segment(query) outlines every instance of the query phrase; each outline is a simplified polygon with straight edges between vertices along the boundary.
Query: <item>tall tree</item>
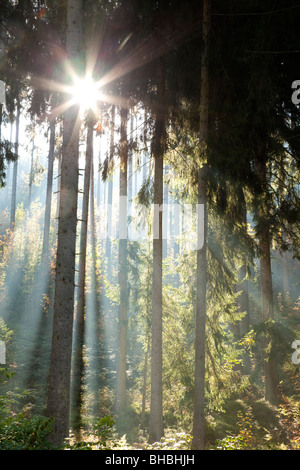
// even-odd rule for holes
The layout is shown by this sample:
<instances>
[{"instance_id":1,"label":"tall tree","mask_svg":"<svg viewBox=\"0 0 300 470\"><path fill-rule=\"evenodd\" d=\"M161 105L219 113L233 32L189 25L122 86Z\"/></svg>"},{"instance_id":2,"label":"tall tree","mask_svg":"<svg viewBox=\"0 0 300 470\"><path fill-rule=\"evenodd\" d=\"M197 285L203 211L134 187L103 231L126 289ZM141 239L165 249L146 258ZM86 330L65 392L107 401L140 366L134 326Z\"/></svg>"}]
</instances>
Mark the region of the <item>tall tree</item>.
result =
<instances>
[{"instance_id":1,"label":"tall tree","mask_svg":"<svg viewBox=\"0 0 300 470\"><path fill-rule=\"evenodd\" d=\"M116 383L116 392L115 403L116 411L121 411L125 409L126 403L126 387L127 333L127 324L128 320L127 316L128 294L127 282L128 274L128 267L127 228L127 167L128 153L127 130L128 110L125 108L121 108L121 121L120 144L120 181L119 192L120 200L119 209L120 213L119 244L119 276L120 298L118 324L118 357Z\"/></svg>"},{"instance_id":2,"label":"tall tree","mask_svg":"<svg viewBox=\"0 0 300 470\"><path fill-rule=\"evenodd\" d=\"M44 259L47 259L49 252L49 241L50 229L51 211L53 180L54 153L55 149L55 134L56 122L55 117L50 117L49 127L50 127L49 149L48 156L47 182L46 194L45 215L44 224L43 245L42 254Z\"/></svg>"},{"instance_id":3,"label":"tall tree","mask_svg":"<svg viewBox=\"0 0 300 470\"><path fill-rule=\"evenodd\" d=\"M79 131L79 106L76 104L65 111L63 119L63 151L61 168L60 194L56 270L52 345L50 366L47 411L47 415L53 418L54 424L51 440L54 444L59 446L68 435L69 431L70 397L70 384L74 299L75 252L76 240L78 181ZM67 6L67 23L66 46L68 59L75 65L81 53L82 17L82 0L69 0Z\"/></svg>"},{"instance_id":4,"label":"tall tree","mask_svg":"<svg viewBox=\"0 0 300 470\"><path fill-rule=\"evenodd\" d=\"M152 142L152 151L154 158L154 204L153 237L153 268L152 291L151 361L151 396L150 411L149 434L149 442L155 442L160 440L164 433L163 424L162 370L162 313L163 309L162 302L162 217L163 191L163 160L166 142L166 132L165 123L166 119L165 96L165 57L163 56L157 59L157 94L155 116L155 129Z\"/></svg>"},{"instance_id":5,"label":"tall tree","mask_svg":"<svg viewBox=\"0 0 300 470\"><path fill-rule=\"evenodd\" d=\"M262 186L263 193L260 198L257 217L258 221L257 231L260 256L260 271L261 293L261 301L262 321L264 322L266 329L263 340L264 348L264 367L265 389L265 399L274 404L278 404L279 396L278 384L279 386L277 363L274 353L275 348L274 339L268 330L271 322L274 321L274 311L273 286L271 264L271 246L270 219L271 210L268 183L266 155L260 155L261 159L257 163L257 171L259 180Z\"/></svg>"},{"instance_id":6,"label":"tall tree","mask_svg":"<svg viewBox=\"0 0 300 470\"><path fill-rule=\"evenodd\" d=\"M17 183L18 165L18 159L14 160L13 169L12 189L11 204L11 218L10 225L11 229L13 229L15 225L16 205ZM20 119L21 107L20 100L18 97L17 104L16 127L15 148L15 152L18 156L19 148L19 137L20 123Z\"/></svg>"},{"instance_id":7,"label":"tall tree","mask_svg":"<svg viewBox=\"0 0 300 470\"><path fill-rule=\"evenodd\" d=\"M207 242L207 212L206 208L207 202L207 164L205 160L198 172L198 204L203 205L204 211L204 217L202 221L198 216L198 234L200 234L200 224L204 224L203 231L203 240L199 240L199 244L197 251L197 268L196 319L195 342L195 373L194 396L193 431L192 449L204 449L205 443L205 416L204 412L205 402L205 346L206 336L205 332L206 320L206 304L207 264L206 260ZM200 121L199 141L200 147L200 151L205 159L208 137L209 119L209 79L208 56L208 47L211 21L210 0L203 0L203 14L202 37L203 44L201 68Z\"/></svg>"},{"instance_id":8,"label":"tall tree","mask_svg":"<svg viewBox=\"0 0 300 470\"><path fill-rule=\"evenodd\" d=\"M82 423L83 390L84 380L84 349L85 333L86 289L86 263L87 249L89 206L90 190L91 172L91 168L93 156L93 133L94 119L91 113L87 118L86 158L84 180L82 208L80 241L79 260L78 294L77 299L77 305L74 332L74 347L73 372L72 376L73 380L72 392L72 428L75 434L76 438L80 438Z\"/></svg>"}]
</instances>

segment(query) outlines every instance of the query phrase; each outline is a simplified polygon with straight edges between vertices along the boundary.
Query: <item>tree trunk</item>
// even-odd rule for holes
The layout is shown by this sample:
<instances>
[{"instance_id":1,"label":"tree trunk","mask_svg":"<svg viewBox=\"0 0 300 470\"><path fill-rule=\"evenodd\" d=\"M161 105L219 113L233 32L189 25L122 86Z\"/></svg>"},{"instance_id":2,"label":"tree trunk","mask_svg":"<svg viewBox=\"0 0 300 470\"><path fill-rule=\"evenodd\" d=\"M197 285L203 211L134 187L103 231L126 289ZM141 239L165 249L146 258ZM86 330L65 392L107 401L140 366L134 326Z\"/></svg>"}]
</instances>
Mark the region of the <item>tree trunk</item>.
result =
<instances>
[{"instance_id":1,"label":"tree trunk","mask_svg":"<svg viewBox=\"0 0 300 470\"><path fill-rule=\"evenodd\" d=\"M50 439L53 444L59 446L63 444L64 439L68 437L69 431L70 397L70 380L72 345L74 298L75 255L76 239L78 180L79 134L79 105L74 105L65 111L63 119L63 151L61 167L60 197L55 288L53 326L47 410L47 415L54 419L54 426ZM81 43L82 0L69 0L67 8L67 53L70 60L77 58L80 51Z\"/></svg>"},{"instance_id":2,"label":"tree trunk","mask_svg":"<svg viewBox=\"0 0 300 470\"><path fill-rule=\"evenodd\" d=\"M158 81L157 104L155 129L152 146L152 150L155 162L154 179L154 202L155 208L154 212L158 211L158 237L154 233L153 246L153 269L152 292L152 328L151 351L151 395L150 412L149 435L149 443L159 441L164 435L163 424L162 381L162 212L158 209L163 203L163 159L165 143L165 111L164 107L165 93L165 62L163 57L158 60ZM157 224L156 214L154 214L154 231Z\"/></svg>"},{"instance_id":3,"label":"tree trunk","mask_svg":"<svg viewBox=\"0 0 300 470\"><path fill-rule=\"evenodd\" d=\"M113 174L109 176L108 186L107 205L108 210L107 213L107 232L106 247L107 269L108 277L110 281L112 268L111 265L112 261L111 259L112 255L111 251L112 221L112 210L113 188ZM110 137L110 162L112 162L114 155L114 144L115 122L115 106L112 106L111 114Z\"/></svg>"},{"instance_id":4,"label":"tree trunk","mask_svg":"<svg viewBox=\"0 0 300 470\"><path fill-rule=\"evenodd\" d=\"M283 251L282 256L282 266L283 286L283 299L284 305L287 305L289 297L289 289L290 291L289 284L289 276L288 255L288 251ZM283 235L283 240L286 244L286 236L284 232Z\"/></svg>"},{"instance_id":5,"label":"tree trunk","mask_svg":"<svg viewBox=\"0 0 300 470\"><path fill-rule=\"evenodd\" d=\"M128 113L127 109L121 108L121 115L120 165L120 184L119 197L120 195L119 214L120 225L119 232L119 276L120 298L118 325L118 357L116 383L116 387L115 408L117 412L125 409L126 405L126 366L127 344L127 308L128 304L127 293L127 279L128 275L127 270L127 194L127 167L128 153L127 130L127 123Z\"/></svg>"},{"instance_id":6,"label":"tree trunk","mask_svg":"<svg viewBox=\"0 0 300 470\"><path fill-rule=\"evenodd\" d=\"M74 337L74 350L72 367L73 371L72 377L73 381L72 388L72 428L77 439L81 438L80 437L82 422L83 386L84 380L84 351L85 329L85 318L86 298L85 294L86 282L86 259L87 247L88 225L88 216L91 170L91 164L93 156L93 120L89 115L87 125L86 157L82 208L81 223L79 271L77 302L77 308L75 320Z\"/></svg>"},{"instance_id":7,"label":"tree trunk","mask_svg":"<svg viewBox=\"0 0 300 470\"><path fill-rule=\"evenodd\" d=\"M206 336L205 332L206 322L206 305L207 263L206 259L207 245L207 212L206 208L207 200L207 165L205 162L199 170L198 181L198 204L203 205L204 211L204 221L198 217L198 233L200 228L200 224L204 223L203 232L203 239L198 247L197 254L196 318L195 337L195 373L194 396L193 431L192 448L202 450L205 446L205 417L204 413L205 403L205 342ZM210 30L210 0L204 0L203 5L203 21L202 34L204 49L202 54L201 73L200 123L200 141L201 151L206 151L208 132L209 89L208 52L208 38Z\"/></svg>"},{"instance_id":8,"label":"tree trunk","mask_svg":"<svg viewBox=\"0 0 300 470\"><path fill-rule=\"evenodd\" d=\"M16 206L16 202L17 182L18 162L18 158L14 161L13 168L12 190L11 209L11 214L10 229L14 229L15 224ZM19 146L19 138L20 116L20 108L21 108L19 100L18 99L17 107L16 128L15 152L18 156Z\"/></svg>"},{"instance_id":9,"label":"tree trunk","mask_svg":"<svg viewBox=\"0 0 300 470\"><path fill-rule=\"evenodd\" d=\"M268 191L266 161L257 161L258 176L264 193L261 199L261 204L258 210L258 215L260 227L258 231L258 235L260 255L261 296L262 320L266 325L274 320L273 291L271 265L271 243L269 225L269 206L268 202L269 196ZM266 400L273 404L278 404L278 374L276 361L274 357L274 341L267 330L263 338L264 356L265 395Z\"/></svg>"},{"instance_id":10,"label":"tree trunk","mask_svg":"<svg viewBox=\"0 0 300 470\"><path fill-rule=\"evenodd\" d=\"M239 276L242 281L239 286L239 289L241 292L238 299L238 303L239 311L245 313L240 323L240 333L243 338L249 331L250 327L249 308L249 299L248 280L246 279L247 271L247 261L241 266ZM251 372L251 361L249 353L245 352L243 359L242 370L245 375L249 375ZM241 191L242 195L241 203L242 207L242 222L245 232L247 229L247 211L246 202L244 196L243 191Z\"/></svg>"},{"instance_id":11,"label":"tree trunk","mask_svg":"<svg viewBox=\"0 0 300 470\"><path fill-rule=\"evenodd\" d=\"M29 180L29 189L28 206L28 210L30 216L31 205L32 193L32 186L34 178L34 154L35 146L34 137L32 140L31 163L31 166Z\"/></svg>"},{"instance_id":12,"label":"tree trunk","mask_svg":"<svg viewBox=\"0 0 300 470\"><path fill-rule=\"evenodd\" d=\"M43 244L42 255L43 259L47 259L49 255L49 236L50 232L51 210L52 195L53 181L53 169L54 161L55 139L55 119L51 117L50 122L50 138L48 160L47 183L46 197L45 214L44 227Z\"/></svg>"},{"instance_id":13,"label":"tree trunk","mask_svg":"<svg viewBox=\"0 0 300 470\"><path fill-rule=\"evenodd\" d=\"M97 235L96 232L95 207L94 168L93 160L92 158L91 167L91 173L90 206L90 216L91 242L92 251L91 284L92 310L93 314L90 323L89 321L90 327L89 336L92 348L91 370L95 371L95 372L91 380L91 388L94 400L92 409L94 416L99 416L100 410L100 406L98 398L98 392L101 386L100 381L100 376L103 371L103 365L101 360L103 347L103 337L102 333L103 329L103 323L101 299L101 283L99 278L98 269Z\"/></svg>"},{"instance_id":14,"label":"tree trunk","mask_svg":"<svg viewBox=\"0 0 300 470\"><path fill-rule=\"evenodd\" d=\"M147 386L148 366L148 360L150 347L148 338L148 334L147 332L146 337L147 344L146 348L144 360L143 375L143 379L142 400L141 421L141 429L145 429L145 422L146 402Z\"/></svg>"}]
</instances>

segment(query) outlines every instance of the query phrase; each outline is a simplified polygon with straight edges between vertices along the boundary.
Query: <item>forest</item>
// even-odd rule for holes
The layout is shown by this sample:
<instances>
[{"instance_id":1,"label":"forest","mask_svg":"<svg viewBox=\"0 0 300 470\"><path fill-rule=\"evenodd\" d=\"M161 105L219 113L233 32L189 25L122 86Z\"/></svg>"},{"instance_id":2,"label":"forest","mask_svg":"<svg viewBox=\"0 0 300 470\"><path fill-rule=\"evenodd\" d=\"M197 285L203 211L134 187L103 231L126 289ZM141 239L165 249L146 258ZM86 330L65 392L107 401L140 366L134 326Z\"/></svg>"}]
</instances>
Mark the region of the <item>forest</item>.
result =
<instances>
[{"instance_id":1,"label":"forest","mask_svg":"<svg viewBox=\"0 0 300 470\"><path fill-rule=\"evenodd\" d=\"M300 450L300 31L300 2L293 0L0 0L0 450L74 450L125 451Z\"/></svg>"}]
</instances>

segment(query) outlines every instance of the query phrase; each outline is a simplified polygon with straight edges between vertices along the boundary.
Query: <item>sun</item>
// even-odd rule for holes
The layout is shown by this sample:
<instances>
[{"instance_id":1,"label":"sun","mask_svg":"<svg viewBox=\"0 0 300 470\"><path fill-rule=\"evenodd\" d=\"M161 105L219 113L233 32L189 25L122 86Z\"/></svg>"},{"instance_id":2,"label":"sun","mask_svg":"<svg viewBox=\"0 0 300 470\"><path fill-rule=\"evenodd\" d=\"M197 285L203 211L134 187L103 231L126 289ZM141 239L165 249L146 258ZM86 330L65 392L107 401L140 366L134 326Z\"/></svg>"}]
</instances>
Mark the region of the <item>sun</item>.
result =
<instances>
[{"instance_id":1,"label":"sun","mask_svg":"<svg viewBox=\"0 0 300 470\"><path fill-rule=\"evenodd\" d=\"M97 103L101 100L101 96L102 96L100 91L99 86L90 76L86 76L84 79L77 78L74 80L74 84L71 88L71 93L73 101L79 105L81 112L84 112L90 110L96 111L97 107Z\"/></svg>"}]
</instances>

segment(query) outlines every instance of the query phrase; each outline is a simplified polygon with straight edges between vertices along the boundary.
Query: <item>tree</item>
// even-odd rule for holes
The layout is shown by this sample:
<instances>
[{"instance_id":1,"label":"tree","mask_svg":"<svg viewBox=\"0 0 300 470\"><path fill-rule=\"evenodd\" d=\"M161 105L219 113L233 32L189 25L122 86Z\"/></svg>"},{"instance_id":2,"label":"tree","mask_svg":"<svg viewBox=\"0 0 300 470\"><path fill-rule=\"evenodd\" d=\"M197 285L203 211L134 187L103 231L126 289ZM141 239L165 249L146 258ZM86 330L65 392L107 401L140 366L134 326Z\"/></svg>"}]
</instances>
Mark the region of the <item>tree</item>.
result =
<instances>
[{"instance_id":1,"label":"tree","mask_svg":"<svg viewBox=\"0 0 300 470\"><path fill-rule=\"evenodd\" d=\"M198 245L197 256L197 282L196 315L195 348L195 376L193 430L193 436L192 447L195 449L204 449L205 427L205 417L204 413L205 401L205 343L206 337L205 333L206 315L206 289L207 277L206 272L207 268L206 259L207 214L206 211L207 197L206 193L207 175L207 163L204 162L198 173L198 204L203 205L204 211L204 217L202 222L200 218L198 220L198 233L200 230L200 224L204 223L203 232L203 242L201 248ZM201 68L201 87L200 110L200 132L199 136L200 152L205 155L207 144L208 135L209 89L208 56L208 45L210 29L210 0L204 0L203 5L203 46Z\"/></svg>"},{"instance_id":2,"label":"tree","mask_svg":"<svg viewBox=\"0 0 300 470\"><path fill-rule=\"evenodd\" d=\"M166 118L165 99L165 59L163 55L157 61L157 94L155 116L155 129L152 142L152 151L154 159L154 204L153 237L153 265L152 296L151 363L151 399L150 412L149 435L149 442L155 442L160 440L164 433L163 426L162 374L162 313L163 309L162 300L162 215L163 193L163 159L166 142L166 135L165 122Z\"/></svg>"},{"instance_id":3,"label":"tree","mask_svg":"<svg viewBox=\"0 0 300 470\"><path fill-rule=\"evenodd\" d=\"M128 276L127 227L127 167L128 153L127 130L128 110L125 108L121 108L121 122L120 145L120 183L119 194L120 198L119 211L119 218L120 222L119 233L119 276L120 298L118 322L118 352L117 365L116 388L115 405L116 411L124 411L126 404L126 393L127 389L126 385L127 335L127 325L128 295L127 280Z\"/></svg>"},{"instance_id":4,"label":"tree","mask_svg":"<svg viewBox=\"0 0 300 470\"><path fill-rule=\"evenodd\" d=\"M82 425L82 416L84 373L84 348L85 334L86 292L86 265L87 247L88 225L88 218L90 194L91 168L93 157L93 134L94 118L91 112L87 117L86 157L83 194L80 241L79 262L78 292L77 301L77 306L74 331L74 350L73 369L72 424L72 428L77 438L79 439Z\"/></svg>"},{"instance_id":5,"label":"tree","mask_svg":"<svg viewBox=\"0 0 300 470\"><path fill-rule=\"evenodd\" d=\"M18 159L14 160L13 171L12 193L11 206L11 219L10 223L11 229L13 229L15 224L16 203L17 185L18 163ZM18 99L17 101L17 105L16 128L15 148L15 152L18 156L19 148L19 138L20 120L21 108L20 99Z\"/></svg>"},{"instance_id":6,"label":"tree","mask_svg":"<svg viewBox=\"0 0 300 470\"><path fill-rule=\"evenodd\" d=\"M49 125L50 129L49 150L48 157L47 184L46 194L45 215L44 227L43 244L43 248L42 255L43 259L47 259L49 254L49 239L50 231L51 209L52 196L53 180L53 168L54 162L55 140L55 136L56 120L54 116L50 118Z\"/></svg>"},{"instance_id":7,"label":"tree","mask_svg":"<svg viewBox=\"0 0 300 470\"><path fill-rule=\"evenodd\" d=\"M69 432L70 392L70 380L73 324L74 296L75 257L76 237L78 177L79 130L79 105L74 105L65 111L63 119L63 151L61 167L60 196L56 270L53 327L47 410L47 415L55 420L51 440L56 445L61 445ZM66 45L68 58L75 64L80 55L81 43L82 0L69 0L67 10L67 24Z\"/></svg>"}]
</instances>

